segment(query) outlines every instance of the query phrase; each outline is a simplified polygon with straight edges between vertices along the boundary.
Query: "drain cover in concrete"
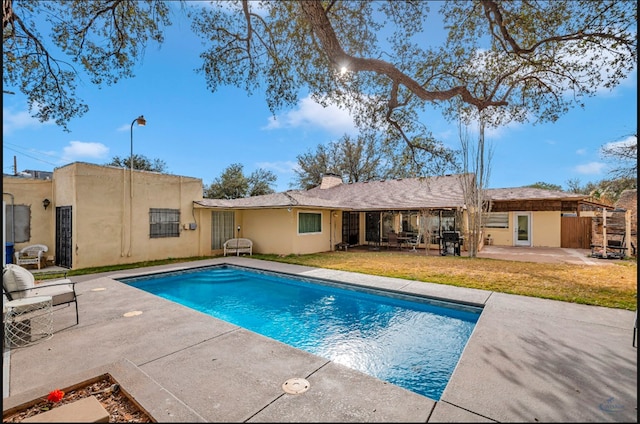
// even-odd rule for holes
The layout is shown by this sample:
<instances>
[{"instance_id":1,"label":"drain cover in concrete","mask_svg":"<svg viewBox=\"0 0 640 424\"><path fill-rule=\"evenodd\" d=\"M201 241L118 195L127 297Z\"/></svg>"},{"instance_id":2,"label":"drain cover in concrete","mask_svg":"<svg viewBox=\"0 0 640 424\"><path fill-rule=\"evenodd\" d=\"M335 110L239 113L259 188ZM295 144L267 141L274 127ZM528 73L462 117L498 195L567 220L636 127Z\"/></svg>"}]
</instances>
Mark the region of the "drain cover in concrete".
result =
<instances>
[{"instance_id":1,"label":"drain cover in concrete","mask_svg":"<svg viewBox=\"0 0 640 424\"><path fill-rule=\"evenodd\" d=\"M94 288L90 290L95 292L99 291L103 291L107 289L105 288Z\"/></svg>"},{"instance_id":2,"label":"drain cover in concrete","mask_svg":"<svg viewBox=\"0 0 640 424\"><path fill-rule=\"evenodd\" d=\"M139 315L143 314L142 313L142 311L130 311L132 312L128 312L122 315L125 317L131 317Z\"/></svg>"},{"instance_id":3,"label":"drain cover in concrete","mask_svg":"<svg viewBox=\"0 0 640 424\"><path fill-rule=\"evenodd\" d=\"M287 393L292 394L298 394L303 393L308 390L309 386L310 386L309 382L305 379L301 378L293 378L284 382L282 386L283 390Z\"/></svg>"}]
</instances>

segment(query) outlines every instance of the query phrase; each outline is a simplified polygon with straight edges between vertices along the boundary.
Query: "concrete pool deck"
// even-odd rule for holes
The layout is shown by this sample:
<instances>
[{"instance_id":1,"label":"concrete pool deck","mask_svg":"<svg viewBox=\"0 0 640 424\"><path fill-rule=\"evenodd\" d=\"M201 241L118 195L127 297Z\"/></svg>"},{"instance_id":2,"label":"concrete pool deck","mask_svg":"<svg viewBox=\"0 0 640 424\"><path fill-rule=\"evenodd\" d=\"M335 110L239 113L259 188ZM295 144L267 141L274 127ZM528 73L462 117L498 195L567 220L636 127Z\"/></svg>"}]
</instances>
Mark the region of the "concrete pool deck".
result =
<instances>
[{"instance_id":1,"label":"concrete pool deck","mask_svg":"<svg viewBox=\"0 0 640 424\"><path fill-rule=\"evenodd\" d=\"M81 322L76 327L73 306L54 312L56 331L52 338L4 353L3 410L107 372L159 422L560 422L637 422L637 349L631 345L636 312L504 294L487 291L269 262L243 257L226 257L194 262L76 277ZM116 278L225 263L359 284L484 305L481 316L444 393L438 402L209 316L120 283ZM285 394L281 385L290 378L305 378L311 385L303 394ZM140 314L124 315L138 310Z\"/></svg>"}]
</instances>

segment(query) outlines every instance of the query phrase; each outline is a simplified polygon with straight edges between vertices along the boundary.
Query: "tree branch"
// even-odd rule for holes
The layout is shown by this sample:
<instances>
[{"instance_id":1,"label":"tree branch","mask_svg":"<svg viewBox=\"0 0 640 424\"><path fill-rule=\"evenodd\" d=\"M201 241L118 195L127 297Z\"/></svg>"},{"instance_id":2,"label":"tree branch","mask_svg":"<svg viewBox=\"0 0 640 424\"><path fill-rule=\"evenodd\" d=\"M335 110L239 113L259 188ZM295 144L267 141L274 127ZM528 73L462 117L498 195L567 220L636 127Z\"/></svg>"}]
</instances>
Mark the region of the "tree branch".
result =
<instances>
[{"instance_id":1,"label":"tree branch","mask_svg":"<svg viewBox=\"0 0 640 424\"><path fill-rule=\"evenodd\" d=\"M460 86L454 87L447 90L435 91L428 91L423 86L390 63L379 59L365 58L359 58L349 55L343 50L325 10L320 2L312 1L300 1L300 6L314 33L318 38L324 51L331 62L338 68L345 66L352 72L359 72L368 71L383 75L389 78L395 86L400 84L404 86L419 98L425 101L443 101L458 96L466 103L473 104L480 110L484 109L490 106L505 106L509 103L502 101L496 101L475 98L466 87Z\"/></svg>"}]
</instances>

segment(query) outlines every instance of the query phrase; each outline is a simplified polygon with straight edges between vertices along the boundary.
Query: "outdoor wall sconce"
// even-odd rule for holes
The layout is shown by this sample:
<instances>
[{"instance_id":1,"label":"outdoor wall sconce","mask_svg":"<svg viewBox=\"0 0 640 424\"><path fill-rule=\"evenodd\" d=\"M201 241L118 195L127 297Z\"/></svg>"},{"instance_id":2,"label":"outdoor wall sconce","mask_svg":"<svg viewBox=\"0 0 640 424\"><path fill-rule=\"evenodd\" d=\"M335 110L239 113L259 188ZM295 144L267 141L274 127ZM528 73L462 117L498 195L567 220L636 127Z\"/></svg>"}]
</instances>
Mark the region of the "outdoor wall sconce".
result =
<instances>
[{"instance_id":1,"label":"outdoor wall sconce","mask_svg":"<svg viewBox=\"0 0 640 424\"><path fill-rule=\"evenodd\" d=\"M241 228L240 226L237 226L237 231L239 235Z\"/></svg>"},{"instance_id":2,"label":"outdoor wall sconce","mask_svg":"<svg viewBox=\"0 0 640 424\"><path fill-rule=\"evenodd\" d=\"M50 204L51 203L49 199L46 198L43 200L43 204L45 211L47 208Z\"/></svg>"}]
</instances>

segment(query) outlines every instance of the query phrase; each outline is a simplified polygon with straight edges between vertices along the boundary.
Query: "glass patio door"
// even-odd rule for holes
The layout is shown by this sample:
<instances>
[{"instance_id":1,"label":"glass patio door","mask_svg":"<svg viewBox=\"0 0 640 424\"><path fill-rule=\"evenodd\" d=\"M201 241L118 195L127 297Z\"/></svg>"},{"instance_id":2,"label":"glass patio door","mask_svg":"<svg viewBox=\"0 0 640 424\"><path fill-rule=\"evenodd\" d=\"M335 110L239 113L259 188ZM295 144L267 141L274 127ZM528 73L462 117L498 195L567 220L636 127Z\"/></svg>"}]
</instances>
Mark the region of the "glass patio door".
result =
<instances>
[{"instance_id":1,"label":"glass patio door","mask_svg":"<svg viewBox=\"0 0 640 424\"><path fill-rule=\"evenodd\" d=\"M515 216L515 246L531 246L531 218L529 213L516 213Z\"/></svg>"}]
</instances>

